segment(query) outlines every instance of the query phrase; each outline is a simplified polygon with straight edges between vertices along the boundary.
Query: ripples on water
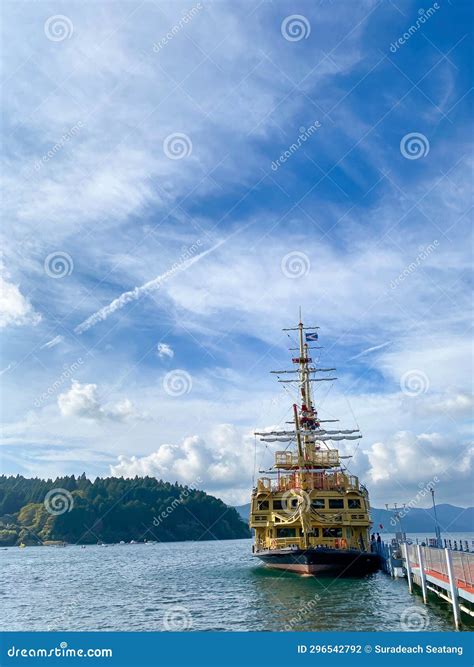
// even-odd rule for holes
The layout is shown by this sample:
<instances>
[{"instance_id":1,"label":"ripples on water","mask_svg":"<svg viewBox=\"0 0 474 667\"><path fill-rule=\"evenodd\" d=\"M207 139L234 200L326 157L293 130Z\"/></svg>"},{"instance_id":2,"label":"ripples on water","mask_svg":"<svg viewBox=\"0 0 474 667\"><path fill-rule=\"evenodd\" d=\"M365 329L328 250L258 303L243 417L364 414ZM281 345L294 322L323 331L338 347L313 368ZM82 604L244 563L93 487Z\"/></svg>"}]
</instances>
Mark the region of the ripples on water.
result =
<instances>
[{"instance_id":1,"label":"ripples on water","mask_svg":"<svg viewBox=\"0 0 474 667\"><path fill-rule=\"evenodd\" d=\"M14 547L1 551L0 595L6 612L0 624L1 630L124 631L158 631L167 629L163 619L174 615L177 605L178 624L184 613L184 623L194 630L221 631L348 630L400 630L400 616L407 607L424 607L418 594L410 597L405 580L394 580L381 572L362 579L318 579L267 569L251 556L251 540L122 545L55 548L35 547L21 549ZM428 606L429 630L453 630L451 614L446 606L433 602Z\"/></svg>"}]
</instances>

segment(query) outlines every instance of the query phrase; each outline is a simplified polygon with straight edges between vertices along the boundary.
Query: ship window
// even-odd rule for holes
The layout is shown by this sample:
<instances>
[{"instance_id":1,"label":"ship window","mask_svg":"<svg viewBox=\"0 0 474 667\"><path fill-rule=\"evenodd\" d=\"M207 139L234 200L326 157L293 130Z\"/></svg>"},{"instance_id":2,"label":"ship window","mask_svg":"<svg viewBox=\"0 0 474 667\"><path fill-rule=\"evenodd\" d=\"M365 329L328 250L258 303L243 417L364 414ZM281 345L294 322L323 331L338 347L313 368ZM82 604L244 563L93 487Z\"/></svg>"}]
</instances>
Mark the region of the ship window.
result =
<instances>
[{"instance_id":1,"label":"ship window","mask_svg":"<svg viewBox=\"0 0 474 667\"><path fill-rule=\"evenodd\" d=\"M273 510L287 510L293 508L298 508L298 498L289 498L291 499L273 500Z\"/></svg>"},{"instance_id":2,"label":"ship window","mask_svg":"<svg viewBox=\"0 0 474 667\"><path fill-rule=\"evenodd\" d=\"M314 537L318 537L319 535L319 529L318 527L314 527L309 531L309 535Z\"/></svg>"},{"instance_id":3,"label":"ship window","mask_svg":"<svg viewBox=\"0 0 474 667\"><path fill-rule=\"evenodd\" d=\"M348 500L348 508L351 509L356 509L361 508L361 503L360 499L356 499L350 498Z\"/></svg>"},{"instance_id":4,"label":"ship window","mask_svg":"<svg viewBox=\"0 0 474 667\"><path fill-rule=\"evenodd\" d=\"M326 499L322 498L311 499L311 505L312 507L317 509L320 508L325 508L325 500Z\"/></svg>"},{"instance_id":5,"label":"ship window","mask_svg":"<svg viewBox=\"0 0 474 667\"><path fill-rule=\"evenodd\" d=\"M342 498L337 498L333 499L329 499L329 508L332 509L339 509L344 507L344 502Z\"/></svg>"},{"instance_id":6,"label":"ship window","mask_svg":"<svg viewBox=\"0 0 474 667\"><path fill-rule=\"evenodd\" d=\"M258 501L257 506L258 510L260 511L269 509L269 501L265 500L263 501Z\"/></svg>"},{"instance_id":7,"label":"ship window","mask_svg":"<svg viewBox=\"0 0 474 667\"><path fill-rule=\"evenodd\" d=\"M287 528L283 527L281 528L277 528L277 537L280 538L291 538L296 537L296 529L294 528Z\"/></svg>"},{"instance_id":8,"label":"ship window","mask_svg":"<svg viewBox=\"0 0 474 667\"><path fill-rule=\"evenodd\" d=\"M337 528L333 527L335 528L323 528L323 537L328 538L335 538L342 537L342 528Z\"/></svg>"}]
</instances>

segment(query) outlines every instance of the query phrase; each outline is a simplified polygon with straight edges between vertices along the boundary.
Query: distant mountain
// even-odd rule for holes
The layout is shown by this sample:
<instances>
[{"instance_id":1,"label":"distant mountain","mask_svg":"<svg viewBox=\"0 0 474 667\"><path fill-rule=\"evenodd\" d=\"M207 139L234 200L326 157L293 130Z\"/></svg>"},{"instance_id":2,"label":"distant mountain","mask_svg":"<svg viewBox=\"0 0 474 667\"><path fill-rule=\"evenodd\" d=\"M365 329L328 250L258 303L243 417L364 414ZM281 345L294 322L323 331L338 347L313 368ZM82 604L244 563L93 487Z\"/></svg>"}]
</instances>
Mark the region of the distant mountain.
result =
<instances>
[{"instance_id":1,"label":"distant mountain","mask_svg":"<svg viewBox=\"0 0 474 667\"><path fill-rule=\"evenodd\" d=\"M442 531L449 533L466 532L474 532L474 507L464 508L455 506L448 504L440 504L436 506L437 519ZM402 517L402 524L405 532L434 532L434 514L432 508L407 508L405 516ZM371 515L375 531L382 524L387 532L394 532L400 528L393 526L393 513L384 509L372 508Z\"/></svg>"},{"instance_id":2,"label":"distant mountain","mask_svg":"<svg viewBox=\"0 0 474 667\"><path fill-rule=\"evenodd\" d=\"M37 545L53 541L87 544L153 540L164 542L175 541L249 538L252 533L234 508L226 506L222 501L199 490L147 477L128 479L113 477L90 480L83 474L77 478L73 475L52 480L30 479L19 476L0 476L0 546L11 546L20 544Z\"/></svg>"},{"instance_id":3,"label":"distant mountain","mask_svg":"<svg viewBox=\"0 0 474 667\"><path fill-rule=\"evenodd\" d=\"M447 504L439 504L437 508L437 515L441 530L449 533L466 532L474 532L474 507L463 508ZM402 519L403 531L420 533L425 532L434 532L434 518L432 508L407 508L406 514ZM380 524L386 532L396 532L399 528L394 526L391 522L394 514L384 509L372 507L371 514L374 531L380 530ZM248 522L250 504L234 507L244 520Z\"/></svg>"},{"instance_id":4,"label":"distant mountain","mask_svg":"<svg viewBox=\"0 0 474 667\"><path fill-rule=\"evenodd\" d=\"M248 523L250 511L250 503L247 504L239 506L235 506L235 509L239 514L244 521Z\"/></svg>"}]
</instances>

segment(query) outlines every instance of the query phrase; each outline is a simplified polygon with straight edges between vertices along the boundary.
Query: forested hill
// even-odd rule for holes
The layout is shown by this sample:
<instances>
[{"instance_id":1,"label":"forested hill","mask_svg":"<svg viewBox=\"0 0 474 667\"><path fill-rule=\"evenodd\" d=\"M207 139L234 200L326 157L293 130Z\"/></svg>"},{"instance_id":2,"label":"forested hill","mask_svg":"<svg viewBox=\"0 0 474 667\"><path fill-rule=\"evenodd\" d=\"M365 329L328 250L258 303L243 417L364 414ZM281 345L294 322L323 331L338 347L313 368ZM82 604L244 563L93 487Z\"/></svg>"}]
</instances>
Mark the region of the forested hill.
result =
<instances>
[{"instance_id":1,"label":"forested hill","mask_svg":"<svg viewBox=\"0 0 474 667\"><path fill-rule=\"evenodd\" d=\"M227 506L220 500L202 491L148 477L129 479L113 477L90 480L83 474L78 477L73 476L58 478L54 480L30 479L19 476L0 476L0 546L10 546L22 543L26 545L41 544L48 541L63 541L68 543L93 544L100 542L113 543L124 541L176 541L249 538L250 531L235 509Z\"/></svg>"}]
</instances>

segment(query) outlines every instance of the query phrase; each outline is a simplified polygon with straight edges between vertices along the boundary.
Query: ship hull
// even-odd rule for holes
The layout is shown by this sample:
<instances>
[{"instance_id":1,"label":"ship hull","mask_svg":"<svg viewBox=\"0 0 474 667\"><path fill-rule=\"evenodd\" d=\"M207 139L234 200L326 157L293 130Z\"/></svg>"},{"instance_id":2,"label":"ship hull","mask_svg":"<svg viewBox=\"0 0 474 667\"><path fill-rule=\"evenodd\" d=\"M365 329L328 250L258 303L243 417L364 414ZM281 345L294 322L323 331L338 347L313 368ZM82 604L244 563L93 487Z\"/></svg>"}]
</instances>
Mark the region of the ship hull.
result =
<instances>
[{"instance_id":1,"label":"ship hull","mask_svg":"<svg viewBox=\"0 0 474 667\"><path fill-rule=\"evenodd\" d=\"M318 549L270 550L255 552L254 555L263 561L267 567L316 576L324 575L341 576L363 576L377 571L380 567L380 557L376 554L351 549L347 550L327 549Z\"/></svg>"}]
</instances>

